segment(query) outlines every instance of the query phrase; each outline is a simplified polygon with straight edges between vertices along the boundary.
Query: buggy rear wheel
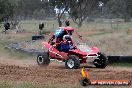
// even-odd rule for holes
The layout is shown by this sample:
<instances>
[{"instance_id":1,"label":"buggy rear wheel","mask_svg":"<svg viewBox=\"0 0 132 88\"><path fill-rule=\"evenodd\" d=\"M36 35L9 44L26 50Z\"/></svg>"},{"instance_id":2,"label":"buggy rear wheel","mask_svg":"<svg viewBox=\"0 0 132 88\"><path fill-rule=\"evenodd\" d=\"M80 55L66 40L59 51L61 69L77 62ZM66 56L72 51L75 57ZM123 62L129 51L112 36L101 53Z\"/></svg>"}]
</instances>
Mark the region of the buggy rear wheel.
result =
<instances>
[{"instance_id":1,"label":"buggy rear wheel","mask_svg":"<svg viewBox=\"0 0 132 88\"><path fill-rule=\"evenodd\" d=\"M71 56L69 56L65 61L65 67L68 69L76 69L80 67L80 62L78 57L73 55Z\"/></svg>"},{"instance_id":2,"label":"buggy rear wheel","mask_svg":"<svg viewBox=\"0 0 132 88\"><path fill-rule=\"evenodd\" d=\"M101 53L98 53L98 55L99 55L97 59L95 59L94 63L93 61L94 65L98 68L105 68L108 64L108 58L105 54Z\"/></svg>"},{"instance_id":3,"label":"buggy rear wheel","mask_svg":"<svg viewBox=\"0 0 132 88\"><path fill-rule=\"evenodd\" d=\"M46 52L43 53L38 55L37 57L37 61L38 65L41 65L48 66L50 62L49 56L50 55Z\"/></svg>"}]
</instances>

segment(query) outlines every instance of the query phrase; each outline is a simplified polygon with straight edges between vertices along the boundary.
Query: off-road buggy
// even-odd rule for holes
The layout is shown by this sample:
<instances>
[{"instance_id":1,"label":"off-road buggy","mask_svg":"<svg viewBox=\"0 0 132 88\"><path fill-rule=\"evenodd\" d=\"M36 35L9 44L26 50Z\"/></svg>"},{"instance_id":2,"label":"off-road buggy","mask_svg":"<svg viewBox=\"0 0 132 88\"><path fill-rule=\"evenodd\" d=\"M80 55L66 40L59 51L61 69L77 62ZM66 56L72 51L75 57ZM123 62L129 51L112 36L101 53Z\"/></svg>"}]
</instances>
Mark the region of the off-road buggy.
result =
<instances>
[{"instance_id":1,"label":"off-road buggy","mask_svg":"<svg viewBox=\"0 0 132 88\"><path fill-rule=\"evenodd\" d=\"M75 47L67 52L62 52L58 50L59 49L54 46L56 44L52 44L47 42L42 42L43 48L48 50L46 51L44 51L41 55L40 53L37 57L37 61L38 65L47 65L49 64L51 60L55 60L60 62L64 62L65 63L65 67L69 69L76 69L80 67L80 64L84 63L91 62L98 68L104 68L106 67L108 63L108 59L106 55L98 51L100 50L96 47L90 47L86 44L82 43L78 44L74 44Z\"/></svg>"}]
</instances>

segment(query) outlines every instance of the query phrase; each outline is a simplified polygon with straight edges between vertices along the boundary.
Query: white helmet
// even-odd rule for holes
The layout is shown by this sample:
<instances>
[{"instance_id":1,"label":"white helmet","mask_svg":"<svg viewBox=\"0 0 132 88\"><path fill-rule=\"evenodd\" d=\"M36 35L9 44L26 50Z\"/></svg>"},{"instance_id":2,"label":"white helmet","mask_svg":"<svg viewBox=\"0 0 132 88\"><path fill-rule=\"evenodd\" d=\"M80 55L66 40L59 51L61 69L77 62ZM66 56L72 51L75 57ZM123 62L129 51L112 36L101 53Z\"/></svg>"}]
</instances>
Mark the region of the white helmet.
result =
<instances>
[{"instance_id":1,"label":"white helmet","mask_svg":"<svg viewBox=\"0 0 132 88\"><path fill-rule=\"evenodd\" d=\"M63 38L63 40L71 41L71 36L69 35L64 35Z\"/></svg>"}]
</instances>

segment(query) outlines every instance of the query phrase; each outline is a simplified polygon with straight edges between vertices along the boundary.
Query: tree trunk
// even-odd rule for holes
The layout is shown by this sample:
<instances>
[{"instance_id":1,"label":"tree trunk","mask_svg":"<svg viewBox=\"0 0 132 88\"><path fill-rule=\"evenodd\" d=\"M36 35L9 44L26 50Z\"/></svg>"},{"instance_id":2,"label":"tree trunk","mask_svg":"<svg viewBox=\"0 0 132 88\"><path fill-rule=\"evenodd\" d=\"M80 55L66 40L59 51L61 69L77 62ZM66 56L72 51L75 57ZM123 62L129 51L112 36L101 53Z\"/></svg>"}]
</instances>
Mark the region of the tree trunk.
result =
<instances>
[{"instance_id":1,"label":"tree trunk","mask_svg":"<svg viewBox=\"0 0 132 88\"><path fill-rule=\"evenodd\" d=\"M59 16L58 19L58 23L60 28L62 25L62 23Z\"/></svg>"},{"instance_id":2,"label":"tree trunk","mask_svg":"<svg viewBox=\"0 0 132 88\"><path fill-rule=\"evenodd\" d=\"M81 28L82 24L82 22L79 22L78 24L78 28Z\"/></svg>"},{"instance_id":3,"label":"tree trunk","mask_svg":"<svg viewBox=\"0 0 132 88\"><path fill-rule=\"evenodd\" d=\"M125 14L124 21L126 22L130 22L131 21L131 17L128 13L126 16Z\"/></svg>"},{"instance_id":4,"label":"tree trunk","mask_svg":"<svg viewBox=\"0 0 132 88\"><path fill-rule=\"evenodd\" d=\"M126 22L130 22L131 20L129 19L132 19L127 17L123 20Z\"/></svg>"}]
</instances>

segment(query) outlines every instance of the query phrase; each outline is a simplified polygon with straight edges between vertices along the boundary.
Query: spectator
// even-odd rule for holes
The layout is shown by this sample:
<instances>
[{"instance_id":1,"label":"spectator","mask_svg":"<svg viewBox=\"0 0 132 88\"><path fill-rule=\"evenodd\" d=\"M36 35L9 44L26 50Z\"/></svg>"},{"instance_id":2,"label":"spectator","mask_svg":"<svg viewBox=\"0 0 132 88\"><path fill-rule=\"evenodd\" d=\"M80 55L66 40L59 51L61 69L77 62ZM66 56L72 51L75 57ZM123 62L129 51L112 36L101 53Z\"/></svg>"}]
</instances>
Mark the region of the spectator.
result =
<instances>
[{"instance_id":1,"label":"spectator","mask_svg":"<svg viewBox=\"0 0 132 88\"><path fill-rule=\"evenodd\" d=\"M42 31L44 27L44 23L40 23L39 26L39 31L40 29L39 35L42 35Z\"/></svg>"},{"instance_id":2,"label":"spectator","mask_svg":"<svg viewBox=\"0 0 132 88\"><path fill-rule=\"evenodd\" d=\"M6 31L10 29L10 23L9 22L5 22L4 25L5 31L5 35L6 33Z\"/></svg>"}]
</instances>

